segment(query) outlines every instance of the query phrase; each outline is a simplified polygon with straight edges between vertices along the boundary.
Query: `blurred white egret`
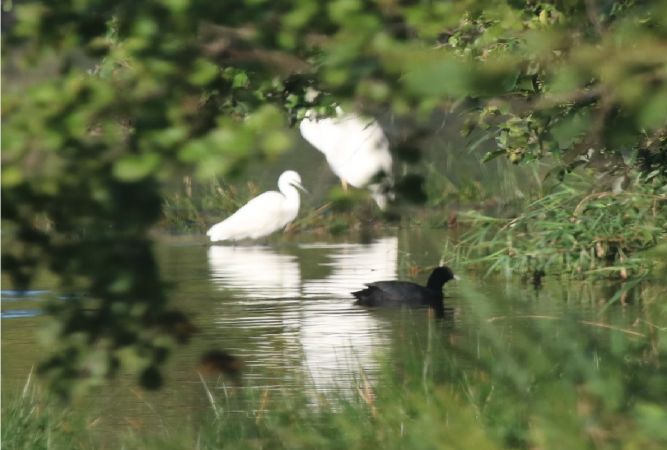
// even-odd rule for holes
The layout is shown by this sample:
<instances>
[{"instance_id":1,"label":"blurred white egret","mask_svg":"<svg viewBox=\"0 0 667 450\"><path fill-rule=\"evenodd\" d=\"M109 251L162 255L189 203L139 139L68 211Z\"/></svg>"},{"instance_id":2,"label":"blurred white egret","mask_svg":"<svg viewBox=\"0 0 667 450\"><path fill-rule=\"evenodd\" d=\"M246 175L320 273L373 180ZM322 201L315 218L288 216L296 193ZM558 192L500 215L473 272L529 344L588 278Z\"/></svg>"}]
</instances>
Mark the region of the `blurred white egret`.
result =
<instances>
[{"instance_id":1,"label":"blurred white egret","mask_svg":"<svg viewBox=\"0 0 667 450\"><path fill-rule=\"evenodd\" d=\"M385 209L389 199L393 199L392 157L390 152L388 139L379 124L374 119L366 119L354 113L344 113L341 108L337 107L337 117L325 118L316 118L313 110L308 112L300 124L300 131L303 137L318 150L324 154L331 169L341 180L344 190L347 183L358 188L367 187L380 208ZM384 177L376 181L377 176Z\"/></svg>"},{"instance_id":2,"label":"blurred white egret","mask_svg":"<svg viewBox=\"0 0 667 450\"><path fill-rule=\"evenodd\" d=\"M296 188L306 191L301 184L301 178L297 172L289 170L282 173L278 180L278 185L280 192L274 191L265 192L254 198L225 220L212 226L207 233L211 241L219 241L228 240L235 241L248 238L255 239L266 236L284 227L296 218L300 204L300 197Z\"/></svg>"}]
</instances>

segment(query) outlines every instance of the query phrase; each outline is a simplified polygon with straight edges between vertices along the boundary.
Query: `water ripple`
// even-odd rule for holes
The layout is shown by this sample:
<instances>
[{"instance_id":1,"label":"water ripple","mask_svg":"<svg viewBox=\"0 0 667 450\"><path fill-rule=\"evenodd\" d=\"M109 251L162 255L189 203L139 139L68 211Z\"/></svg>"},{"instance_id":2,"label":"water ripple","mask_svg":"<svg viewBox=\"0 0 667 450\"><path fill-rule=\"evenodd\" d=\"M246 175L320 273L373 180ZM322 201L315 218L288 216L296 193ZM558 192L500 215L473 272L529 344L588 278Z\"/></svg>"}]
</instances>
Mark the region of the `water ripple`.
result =
<instances>
[{"instance_id":1,"label":"water ripple","mask_svg":"<svg viewBox=\"0 0 667 450\"><path fill-rule=\"evenodd\" d=\"M369 244L309 244L299 246L303 250L322 250L323 257L319 265L327 275L321 278L303 280L296 256L261 246L212 246L207 254L212 284L221 291L237 293L231 296L227 295L218 303L215 323L224 331L235 329L243 332L236 344L233 336L225 338L227 346L244 360L250 371L280 372L292 365L301 368L302 375L311 379L316 388L326 390L358 379L360 370L371 375L377 368L375 349L386 346L388 338L384 332L382 324L369 310L355 306L350 291L364 287L364 283L385 279L396 279L398 263L398 240L395 236L379 239ZM254 379L257 383L262 377L256 373Z\"/></svg>"}]
</instances>

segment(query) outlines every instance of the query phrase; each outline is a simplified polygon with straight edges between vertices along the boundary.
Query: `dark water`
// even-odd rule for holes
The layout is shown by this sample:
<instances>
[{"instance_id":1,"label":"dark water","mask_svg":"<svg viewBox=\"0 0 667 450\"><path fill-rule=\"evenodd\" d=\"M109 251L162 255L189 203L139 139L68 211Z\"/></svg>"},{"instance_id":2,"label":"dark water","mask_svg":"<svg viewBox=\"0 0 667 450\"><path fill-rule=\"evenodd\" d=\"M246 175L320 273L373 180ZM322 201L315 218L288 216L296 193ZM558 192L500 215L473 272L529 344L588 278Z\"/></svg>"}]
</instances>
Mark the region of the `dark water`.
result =
<instances>
[{"instance_id":1,"label":"dark water","mask_svg":"<svg viewBox=\"0 0 667 450\"><path fill-rule=\"evenodd\" d=\"M371 281L401 278L424 282L429 268L438 264L444 240L443 234L406 232L358 243L353 239L340 242L281 243L259 246L207 246L196 240L162 243L156 247L164 278L172 284L172 304L190 313L201 331L189 345L176 348L165 369L166 387L155 393L138 390L132 378L124 376L77 403L99 419L91 425L104 432L119 429L160 432L194 425L211 409L196 366L201 355L207 349L222 348L239 357L244 363L242 387L255 399L265 395L288 395L305 390L309 393L354 392L362 377L375 380L379 358L399 339L432 328L437 321L425 310L374 311L353 305L350 292ZM540 292L518 282L493 281L460 271L464 281L447 284L448 321L457 339L475 340L478 328L491 321L518 319L515 326L521 327L521 318L556 320L574 313L581 320L627 329L648 317L639 293L608 305L618 287L548 281ZM49 286L36 286L34 291L19 293L4 289L2 299L2 395L4 401L19 393L33 366L46 349L39 345L39 329L48 322L41 312ZM219 395L227 387L222 379L206 378L207 386ZM475 308L468 294L474 290L484 301L483 308Z\"/></svg>"}]
</instances>

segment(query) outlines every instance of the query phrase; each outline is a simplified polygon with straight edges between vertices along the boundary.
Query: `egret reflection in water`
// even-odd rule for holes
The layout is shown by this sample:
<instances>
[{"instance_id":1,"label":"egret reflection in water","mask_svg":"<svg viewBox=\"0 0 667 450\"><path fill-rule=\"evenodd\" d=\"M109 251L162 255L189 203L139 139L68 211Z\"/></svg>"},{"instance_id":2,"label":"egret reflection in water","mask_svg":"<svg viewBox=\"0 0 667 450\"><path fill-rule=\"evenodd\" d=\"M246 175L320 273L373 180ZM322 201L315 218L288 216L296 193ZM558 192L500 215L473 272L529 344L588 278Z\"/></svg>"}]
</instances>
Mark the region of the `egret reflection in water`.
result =
<instances>
[{"instance_id":1,"label":"egret reflection in water","mask_svg":"<svg viewBox=\"0 0 667 450\"><path fill-rule=\"evenodd\" d=\"M307 280L302 278L298 257L263 246L212 246L208 252L209 269L214 286L233 294L219 302L215 323L229 336L225 341L225 347L246 363L245 379L257 386L274 387L301 384L289 375L280 379L262 377L262 373L284 373L284 366L301 366L304 374L312 379L314 389L325 390L348 384L359 378L360 368L372 379L376 368L375 349L386 344L387 336L381 319L365 309L355 306L350 291L362 287L364 282L395 278L398 260L398 241L396 237L380 239L370 244L314 244L300 245L300 256L312 250L319 254L323 270L317 272L330 274L325 277ZM235 329L243 330L244 342L236 342L231 336Z\"/></svg>"},{"instance_id":2,"label":"egret reflection in water","mask_svg":"<svg viewBox=\"0 0 667 450\"><path fill-rule=\"evenodd\" d=\"M386 345L387 338L380 319L368 311L353 305L351 290L363 287L364 283L374 280L392 279L396 277L398 261L398 237L385 237L377 240L370 244L358 244L312 245L311 248L327 248L331 251L327 256L328 262L322 263L331 269L331 273L327 278L304 281L304 297L311 299L303 302L303 317L300 329L300 338L303 351L305 368L310 374L316 388L324 390L349 382L349 378L359 378L360 368L372 378L377 365L374 355L376 347Z\"/></svg>"},{"instance_id":3,"label":"egret reflection in water","mask_svg":"<svg viewBox=\"0 0 667 450\"><path fill-rule=\"evenodd\" d=\"M314 244L306 247L320 249L324 248L331 249L331 253L327 255L329 260L326 264L331 270L331 275L323 279L305 281L303 291L305 297L328 295L353 300L350 292L363 288L366 282L395 279L397 275L398 261L398 237L383 237L369 244L353 244L349 243L337 244Z\"/></svg>"},{"instance_id":4,"label":"egret reflection in water","mask_svg":"<svg viewBox=\"0 0 667 450\"><path fill-rule=\"evenodd\" d=\"M298 297L300 295L301 275L296 256L279 253L266 246L224 246L216 245L210 247L208 251L208 262L211 275L211 279L215 286L221 289L229 289L241 291L245 297L259 299L288 298Z\"/></svg>"}]
</instances>

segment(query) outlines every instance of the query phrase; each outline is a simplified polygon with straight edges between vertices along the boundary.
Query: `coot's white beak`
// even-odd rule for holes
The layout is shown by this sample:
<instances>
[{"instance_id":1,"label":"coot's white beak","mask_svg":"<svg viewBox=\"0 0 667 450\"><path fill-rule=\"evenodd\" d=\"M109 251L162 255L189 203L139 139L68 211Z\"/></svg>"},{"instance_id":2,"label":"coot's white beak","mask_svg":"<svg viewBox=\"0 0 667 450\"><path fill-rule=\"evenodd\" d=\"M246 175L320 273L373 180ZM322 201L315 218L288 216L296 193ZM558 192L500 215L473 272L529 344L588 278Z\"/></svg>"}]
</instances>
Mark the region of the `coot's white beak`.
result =
<instances>
[{"instance_id":1,"label":"coot's white beak","mask_svg":"<svg viewBox=\"0 0 667 450\"><path fill-rule=\"evenodd\" d=\"M460 281L461 279L462 278L457 275L454 275L453 278L456 281Z\"/></svg>"}]
</instances>

